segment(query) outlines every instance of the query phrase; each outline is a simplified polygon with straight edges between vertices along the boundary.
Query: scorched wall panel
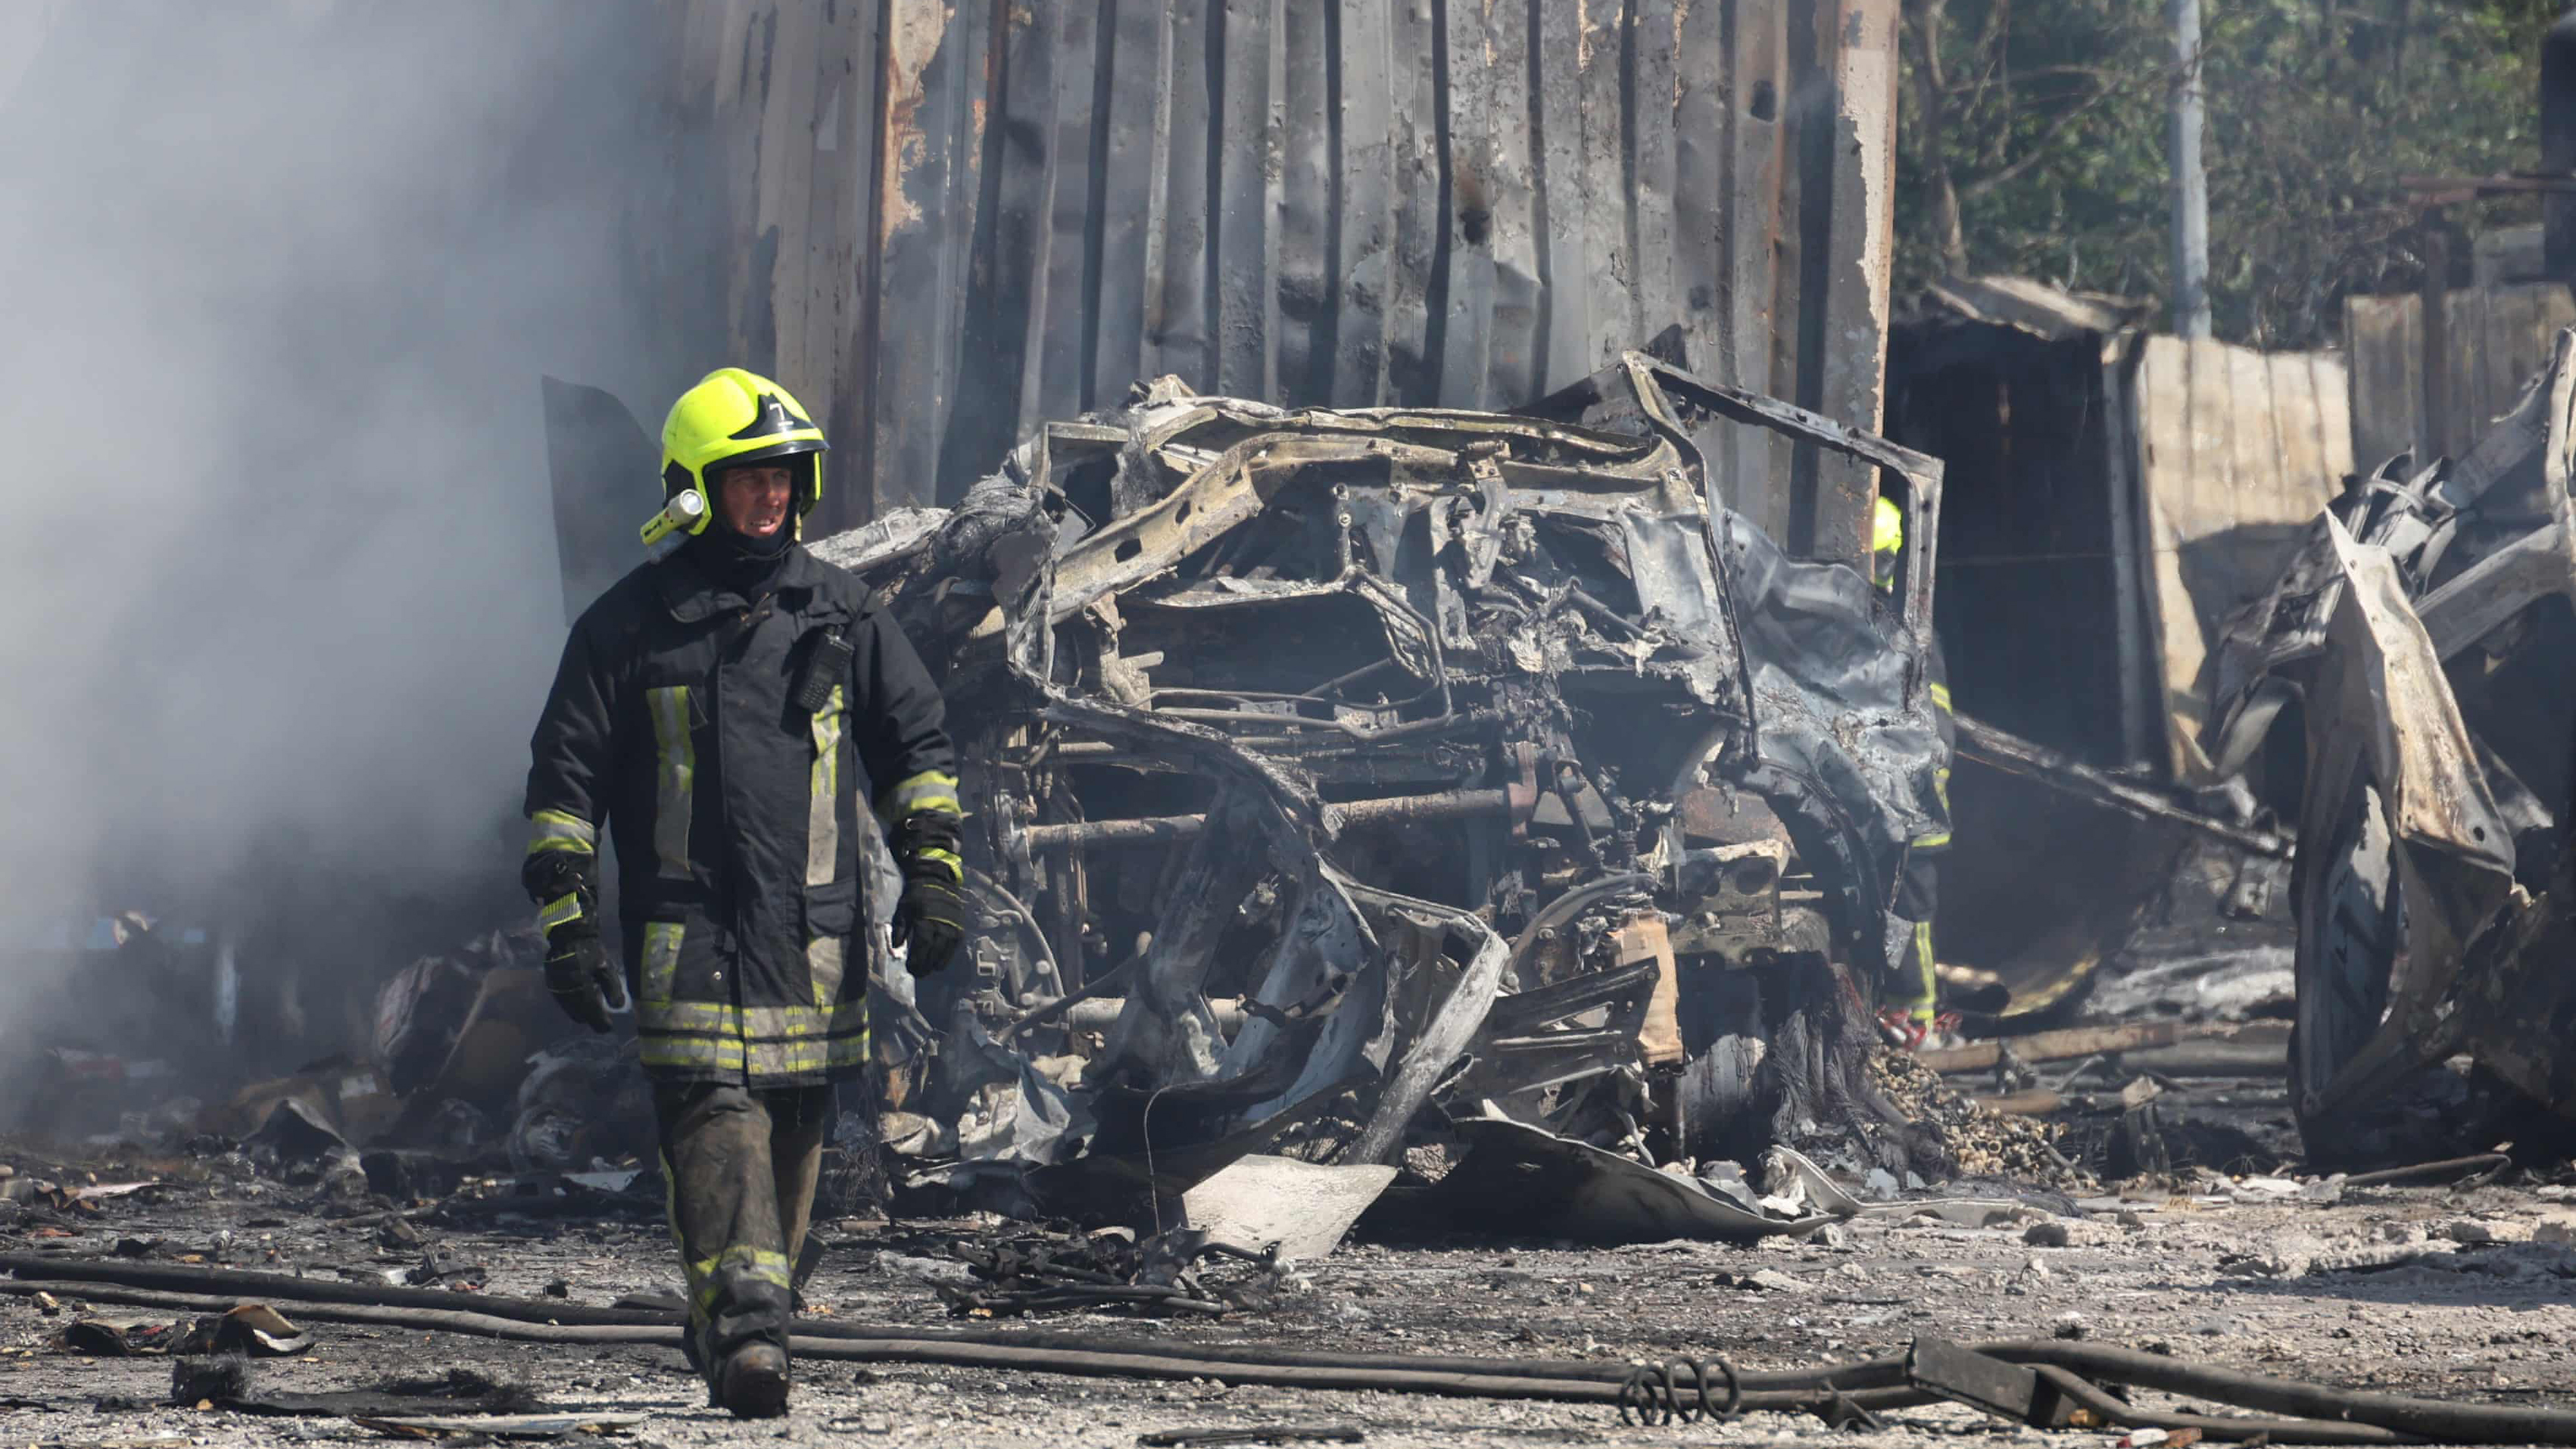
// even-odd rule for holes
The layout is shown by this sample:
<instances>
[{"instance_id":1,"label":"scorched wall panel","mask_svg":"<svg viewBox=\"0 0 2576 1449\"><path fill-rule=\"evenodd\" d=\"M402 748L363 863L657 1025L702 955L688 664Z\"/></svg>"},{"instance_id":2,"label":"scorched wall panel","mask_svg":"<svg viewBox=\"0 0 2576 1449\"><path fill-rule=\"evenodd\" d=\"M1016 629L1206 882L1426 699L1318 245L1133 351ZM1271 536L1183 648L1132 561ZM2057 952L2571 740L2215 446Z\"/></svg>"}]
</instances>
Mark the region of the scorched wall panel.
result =
<instances>
[{"instance_id":1,"label":"scorched wall panel","mask_svg":"<svg viewBox=\"0 0 2576 1449\"><path fill-rule=\"evenodd\" d=\"M1884 138L1894 100L1887 67L1851 64L1846 38L1887 31L1895 8L1885 0L674 0L673 155L710 173L665 195L718 198L724 234L711 257L693 242L650 252L638 283L692 296L711 267L727 276L723 345L751 367L771 367L830 419L841 473L821 527L852 525L886 506L952 500L1036 422L1116 403L1134 380L1175 372L1201 387L1295 403L1517 406L1663 334L1691 369L1874 428L1881 325L1853 357L1850 318L1882 314L1883 266ZM1788 460L1751 449L1717 469L1737 506L1801 548L1842 553L1860 527L1843 501L1791 508ZM1821 341L1836 351L1831 367L1798 352Z\"/></svg>"}]
</instances>

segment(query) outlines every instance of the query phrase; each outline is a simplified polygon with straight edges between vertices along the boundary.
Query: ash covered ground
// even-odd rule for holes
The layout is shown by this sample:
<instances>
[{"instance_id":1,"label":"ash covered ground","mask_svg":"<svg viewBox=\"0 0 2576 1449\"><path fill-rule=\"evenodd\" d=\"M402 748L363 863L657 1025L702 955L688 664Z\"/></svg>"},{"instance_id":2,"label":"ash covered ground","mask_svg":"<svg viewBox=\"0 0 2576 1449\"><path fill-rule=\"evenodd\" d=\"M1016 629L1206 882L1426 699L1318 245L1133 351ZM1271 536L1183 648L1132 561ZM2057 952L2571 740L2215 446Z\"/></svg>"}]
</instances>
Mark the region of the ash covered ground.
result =
<instances>
[{"instance_id":1,"label":"ash covered ground","mask_svg":"<svg viewBox=\"0 0 2576 1449\"><path fill-rule=\"evenodd\" d=\"M2194 1171L2118 1189L2077 1187L2076 1214L1998 1205L1981 1228L1928 1218L1866 1218L1752 1248L1683 1241L1593 1250L1562 1242L1475 1239L1419 1248L1355 1239L1325 1259L1288 1270L1271 1306L1188 1320L1090 1312L1050 1315L1031 1327L1167 1341L1400 1353L1620 1360L1725 1354L1742 1368L1785 1368L1902 1350L1917 1333L1967 1340L2072 1335L2329 1385L2504 1403L2555 1403L2576 1392L2576 1193L2525 1173L2477 1186L2356 1188ZM644 1416L616 1442L690 1444L752 1440L1129 1445L1151 1431L1344 1424L1379 1444L1770 1442L1818 1437L1887 1444L1978 1437L2114 1444L2106 1430L2040 1434L1954 1407L1893 1410L1880 1430L1843 1434L1808 1416L1756 1415L1722 1426L1624 1428L1610 1408L895 1365L805 1363L785 1425L742 1423L704 1405L702 1387L674 1349L519 1344L385 1327L307 1323L318 1343L305 1355L254 1364L258 1392L323 1392L464 1367L530 1386L549 1408ZM358 1283L430 1262L466 1308L478 1295L547 1296L591 1307L677 1287L664 1230L639 1203L588 1216L512 1217L472 1195L399 1207L319 1204L310 1191L250 1175L226 1158L60 1163L20 1146L5 1153L16 1178L58 1190L13 1189L0 1251L222 1265ZM54 1346L66 1325L90 1314L120 1320L186 1317L137 1308L0 1298L0 1438L8 1442L246 1444L377 1437L344 1417L271 1418L168 1405L170 1358L85 1356ZM1023 1229L986 1219L898 1221L849 1217L820 1225L826 1249L805 1289L811 1319L931 1328L959 1327L935 1286L959 1273L947 1247ZM156 1180L160 1187L58 1208L95 1173L99 1184Z\"/></svg>"}]
</instances>

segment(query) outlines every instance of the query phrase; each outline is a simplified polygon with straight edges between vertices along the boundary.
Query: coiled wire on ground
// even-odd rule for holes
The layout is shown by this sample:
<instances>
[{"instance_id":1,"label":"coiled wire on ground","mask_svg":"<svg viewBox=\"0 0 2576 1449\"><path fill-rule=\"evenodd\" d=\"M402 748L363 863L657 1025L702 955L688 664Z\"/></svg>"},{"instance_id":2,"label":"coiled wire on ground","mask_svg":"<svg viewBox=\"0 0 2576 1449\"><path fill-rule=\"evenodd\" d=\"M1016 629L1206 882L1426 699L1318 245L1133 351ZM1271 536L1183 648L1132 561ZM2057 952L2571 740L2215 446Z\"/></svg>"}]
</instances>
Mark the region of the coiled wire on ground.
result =
<instances>
[{"instance_id":1,"label":"coiled wire on ground","mask_svg":"<svg viewBox=\"0 0 2576 1449\"><path fill-rule=\"evenodd\" d=\"M1617 1408L1622 1424L1660 1427L1676 1423L1727 1422L1742 1412L1744 1401L1742 1377L1724 1356L1637 1364L1620 1386ZM1723 1404L1711 1401L1710 1368L1715 1367L1726 1387Z\"/></svg>"}]
</instances>

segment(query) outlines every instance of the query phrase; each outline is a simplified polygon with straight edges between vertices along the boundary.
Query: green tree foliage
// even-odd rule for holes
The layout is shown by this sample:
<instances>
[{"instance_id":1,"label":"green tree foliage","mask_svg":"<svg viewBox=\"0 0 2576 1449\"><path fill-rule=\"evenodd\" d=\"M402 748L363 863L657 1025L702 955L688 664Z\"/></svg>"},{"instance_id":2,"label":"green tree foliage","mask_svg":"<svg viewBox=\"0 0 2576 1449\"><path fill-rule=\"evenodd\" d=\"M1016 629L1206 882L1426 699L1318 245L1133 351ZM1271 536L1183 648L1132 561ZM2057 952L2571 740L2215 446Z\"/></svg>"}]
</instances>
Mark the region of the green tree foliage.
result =
<instances>
[{"instance_id":1,"label":"green tree foliage","mask_svg":"<svg viewBox=\"0 0 2576 1449\"><path fill-rule=\"evenodd\" d=\"M2347 293L2411 289L2420 276L2421 211L2397 184L2406 175L2468 176L2536 168L2538 40L2558 13L2558 0L2204 0L2202 80L2207 97L2205 160L2210 183L2212 308L2220 336L2280 348L2332 341ZM1906 0L1904 123L1900 127L1898 287L1906 292L1949 272L2024 274L2072 288L2165 298L2171 270L2166 142L2170 88L2180 73L2163 0ZM2528 199L2455 210L2454 227L2492 226L2537 217Z\"/></svg>"}]
</instances>

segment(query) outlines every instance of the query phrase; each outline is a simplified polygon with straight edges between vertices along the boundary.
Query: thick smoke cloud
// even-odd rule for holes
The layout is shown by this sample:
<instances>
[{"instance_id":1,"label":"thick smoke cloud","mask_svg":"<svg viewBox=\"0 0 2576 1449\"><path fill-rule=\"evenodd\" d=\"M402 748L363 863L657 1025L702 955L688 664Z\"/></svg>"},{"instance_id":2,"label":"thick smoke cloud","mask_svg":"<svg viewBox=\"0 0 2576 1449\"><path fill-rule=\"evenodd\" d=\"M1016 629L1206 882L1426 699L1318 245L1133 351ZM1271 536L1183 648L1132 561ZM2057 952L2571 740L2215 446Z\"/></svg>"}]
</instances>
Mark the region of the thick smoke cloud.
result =
<instances>
[{"instance_id":1,"label":"thick smoke cloud","mask_svg":"<svg viewBox=\"0 0 2576 1449\"><path fill-rule=\"evenodd\" d=\"M662 199L628 194L655 167L645 108L657 7L613 1L230 0L218 5L81 1L8 7L0 30L0 421L7 504L0 536L0 780L0 920L21 939L39 922L136 905L254 929L264 949L373 979L424 934L490 926L509 907L525 741L562 637L538 386L548 371L652 399L673 385L655 319L622 306L618 283L630 228Z\"/></svg>"}]
</instances>

